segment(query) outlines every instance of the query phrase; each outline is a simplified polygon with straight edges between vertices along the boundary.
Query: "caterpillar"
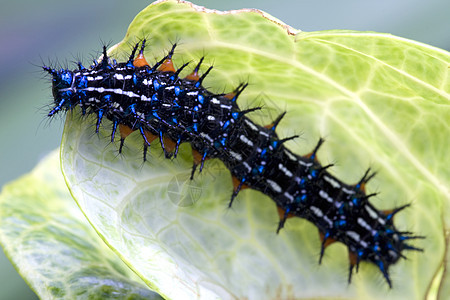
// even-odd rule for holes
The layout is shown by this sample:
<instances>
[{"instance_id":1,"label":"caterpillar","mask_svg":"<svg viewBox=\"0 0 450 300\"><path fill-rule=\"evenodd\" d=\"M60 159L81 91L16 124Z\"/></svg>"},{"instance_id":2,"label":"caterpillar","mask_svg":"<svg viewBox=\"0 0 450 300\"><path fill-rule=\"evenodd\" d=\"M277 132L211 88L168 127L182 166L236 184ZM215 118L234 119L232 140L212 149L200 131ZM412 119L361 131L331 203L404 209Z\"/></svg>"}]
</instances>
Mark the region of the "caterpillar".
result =
<instances>
[{"instance_id":1,"label":"caterpillar","mask_svg":"<svg viewBox=\"0 0 450 300\"><path fill-rule=\"evenodd\" d=\"M350 283L354 269L358 270L359 265L362 261L376 264L391 289L392 285L388 269L401 258L405 258L403 250L424 251L409 244L408 240L423 238L410 232L397 230L393 222L394 216L410 204L383 211L376 209L369 201L374 194L366 194L365 186L376 174L369 169L355 185L345 183L328 172L332 164L322 166L317 158L317 153L324 140L320 139L311 153L302 156L294 153L285 147L285 142L298 137L294 136L280 139L276 132L277 125L281 122L285 114L283 113L267 126L259 126L246 115L261 108L240 109L236 101L248 84L240 84L233 92L220 94L210 92L201 84L212 69L212 65L200 76L201 59L190 74L181 79L180 72L187 67L188 63L175 70L172 59L177 44L173 45L169 53L151 67L144 58L145 39L134 46L127 61L120 63L110 59L104 45L102 59L87 69L79 62L77 70L62 69L58 70L44 65L43 69L52 76L52 89L54 101L48 117L80 107L82 115L95 114L97 119L95 132L98 132L104 118L112 122L111 142L115 141L117 130L120 135L119 153L123 149L125 138L137 130L143 138L143 161L147 160L148 149L154 140L159 140L166 158L173 158L177 156L180 144L187 142L191 145L193 154L192 180L198 168L201 173L205 160L215 158L221 160L230 171L234 188L228 206L231 207L234 200L241 190L250 188L268 195L276 204L280 219L278 224L277 233L283 228L288 218L295 217L303 218L313 223L318 229L321 240L319 264L322 260L326 247L336 241L347 245L349 256L348 282Z\"/></svg>"}]
</instances>

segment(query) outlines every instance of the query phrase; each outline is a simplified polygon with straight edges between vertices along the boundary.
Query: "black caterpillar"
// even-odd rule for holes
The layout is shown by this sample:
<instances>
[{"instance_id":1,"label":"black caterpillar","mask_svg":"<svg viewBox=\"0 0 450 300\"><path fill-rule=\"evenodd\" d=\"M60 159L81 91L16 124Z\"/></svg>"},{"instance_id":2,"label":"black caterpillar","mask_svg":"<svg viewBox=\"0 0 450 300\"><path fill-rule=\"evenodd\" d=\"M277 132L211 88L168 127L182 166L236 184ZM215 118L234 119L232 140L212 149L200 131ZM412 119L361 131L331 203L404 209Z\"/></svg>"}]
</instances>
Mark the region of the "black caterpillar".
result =
<instances>
[{"instance_id":1,"label":"black caterpillar","mask_svg":"<svg viewBox=\"0 0 450 300\"><path fill-rule=\"evenodd\" d=\"M268 126L262 127L251 121L245 114L260 108L240 110L236 101L247 85L242 83L234 92L226 94L215 94L203 88L202 83L212 67L199 77L199 71L203 58L199 62L192 73L183 79L178 76L188 63L175 70L172 59L176 43L167 55L153 66L149 66L143 55L145 44L144 39L139 52L135 58L139 43L135 45L127 62L121 63L110 61L104 45L102 60L86 70L79 62L77 70L71 71L66 69L56 70L44 65L43 70L52 75L54 106L48 115L50 117L61 111L68 111L79 105L83 114L97 114L96 133L104 117L112 121L111 142L119 129L120 135L120 152L128 135L138 129L144 141L144 162L151 142L158 138L167 158L176 157L181 143L188 142L192 146L194 162L191 175L192 179L198 165L201 173L205 159L219 158L231 172L234 187L229 206L241 190L247 188L258 190L269 196L277 205L280 218L277 233L282 229L287 218L295 216L307 219L318 227L322 243L319 264L327 246L336 241L342 242L348 247L350 262L348 280L350 284L354 266L357 271L360 261L368 261L378 266L389 286L393 287L387 269L401 258L405 258L403 250L423 251L408 244L406 240L422 238L396 229L393 223L394 215L408 206L404 205L389 211L378 211L368 200L375 194L365 195L365 185L375 174L368 170L356 185L345 184L326 171L333 165L322 166L315 156L323 142L321 138L312 153L302 156L293 153L282 144L296 136L280 139L275 132L278 124L283 119L284 113Z\"/></svg>"}]
</instances>

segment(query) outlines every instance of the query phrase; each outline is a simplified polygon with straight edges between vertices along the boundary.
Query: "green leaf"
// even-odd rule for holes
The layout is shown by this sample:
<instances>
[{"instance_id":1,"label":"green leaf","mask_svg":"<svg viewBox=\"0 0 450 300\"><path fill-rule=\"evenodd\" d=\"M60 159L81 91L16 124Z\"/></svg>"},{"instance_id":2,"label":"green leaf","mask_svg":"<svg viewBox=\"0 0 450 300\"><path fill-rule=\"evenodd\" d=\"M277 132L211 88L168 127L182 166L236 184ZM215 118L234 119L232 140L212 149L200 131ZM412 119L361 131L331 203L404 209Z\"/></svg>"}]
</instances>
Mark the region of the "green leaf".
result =
<instances>
[{"instance_id":1,"label":"green leaf","mask_svg":"<svg viewBox=\"0 0 450 300\"><path fill-rule=\"evenodd\" d=\"M148 289L145 285L101 240L82 214L69 194L60 171L58 151L56 151L37 166L33 172L4 187L0 197L0 242L6 254L22 276L41 299L161 299L158 295Z\"/></svg>"},{"instance_id":2,"label":"green leaf","mask_svg":"<svg viewBox=\"0 0 450 300\"><path fill-rule=\"evenodd\" d=\"M398 228L426 236L425 240L414 241L414 245L426 251L405 253L409 259L400 261L389 270L395 287L390 291L376 266L363 262L351 285L347 285L348 254L344 245L337 243L328 248L321 267L317 265L320 244L315 226L301 218L289 219L285 230L276 236L277 214L273 202L261 193L249 190L241 192L231 211L225 209L232 190L229 173L218 160L207 161L204 172L192 182L188 180L192 162L187 144L183 146L180 157L175 160L165 160L156 145L149 163L142 164L142 142L137 133L128 138L124 155L117 155L117 144L108 144L108 131L102 131L99 139L93 133L94 120L68 115L63 141L62 152L63 171L73 195L93 226L104 239L146 283L165 297L173 299L204 298L237 298L260 299L287 298L423 298L429 295L431 282L443 267L446 245L444 233L449 231L450 142L449 75L450 55L446 51L388 34L348 31L300 32L257 10L245 10L226 13L202 9L185 2L163 1L147 7L133 21L124 40L110 52L122 61L129 55L130 47L147 36L151 44L146 50L147 61L152 62L164 56L174 41L179 42L174 59L176 66L189 61L197 62L204 54L214 69L203 84L216 92L230 91L242 81L251 83L238 104L243 108L264 104L264 115L254 113L250 118L267 125L279 112L288 111L278 131L279 137L302 132L302 138L287 145L297 153L309 153L321 135L327 139L319 154L322 164L337 163L332 172L347 183L356 182L369 166L378 170L378 176L367 186L368 192L382 192L373 202L380 209L390 209L412 201L412 207L397 216L395 222ZM443 272L442 282L448 282L448 274Z\"/></svg>"}]
</instances>

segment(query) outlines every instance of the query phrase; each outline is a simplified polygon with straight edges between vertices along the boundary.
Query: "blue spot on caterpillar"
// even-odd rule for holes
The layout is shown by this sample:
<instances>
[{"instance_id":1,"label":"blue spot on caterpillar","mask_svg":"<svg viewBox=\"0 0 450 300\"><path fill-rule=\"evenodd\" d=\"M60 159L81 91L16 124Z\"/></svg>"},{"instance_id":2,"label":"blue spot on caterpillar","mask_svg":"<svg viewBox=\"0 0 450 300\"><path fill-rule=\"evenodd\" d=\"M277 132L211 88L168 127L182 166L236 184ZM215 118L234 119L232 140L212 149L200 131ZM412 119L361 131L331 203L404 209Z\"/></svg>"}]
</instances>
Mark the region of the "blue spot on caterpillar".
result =
<instances>
[{"instance_id":1,"label":"blue spot on caterpillar","mask_svg":"<svg viewBox=\"0 0 450 300\"><path fill-rule=\"evenodd\" d=\"M213 67L200 76L199 72L203 57L190 75L180 79L179 75L188 63L175 70L172 60L176 43L167 55L151 67L144 58L145 39L138 53L139 43L135 45L128 60L122 63L110 62L104 46L102 61L86 70L79 62L77 70L56 70L44 65L43 70L52 75L54 104L48 116L67 111L79 106L83 114L93 114L97 116L96 133L105 117L113 123L111 138L113 142L118 129L120 136L119 152L121 152L127 135L138 130L144 141L143 160L147 159L148 146L158 138L166 158L176 157L180 144L186 142L191 145L193 153L192 179L198 167L202 171L206 159L219 158L231 172L234 187L229 206L242 189L249 188L260 191L269 196L277 205L280 218L277 233L283 228L287 219L291 217L305 218L318 227L322 242L319 260L320 264L326 247L337 240L348 247L350 260L348 280L350 284L354 266L357 271L361 260L373 263L380 269L390 288L392 284L388 272L390 266L405 257L402 252L406 250L423 251L408 244L408 240L422 238L411 233L397 230L392 218L409 204L387 211L379 211L368 201L374 194L366 195L365 186L375 174L368 170L356 185L345 184L327 171L332 165L322 166L317 159L317 153L324 140L320 139L312 153L301 157L283 146L285 142L298 136L280 139L275 132L285 113L281 114L270 125L263 127L252 122L246 115L260 107L241 110L236 101L247 85L242 83L233 92L226 94L215 94L204 88L201 84Z\"/></svg>"}]
</instances>

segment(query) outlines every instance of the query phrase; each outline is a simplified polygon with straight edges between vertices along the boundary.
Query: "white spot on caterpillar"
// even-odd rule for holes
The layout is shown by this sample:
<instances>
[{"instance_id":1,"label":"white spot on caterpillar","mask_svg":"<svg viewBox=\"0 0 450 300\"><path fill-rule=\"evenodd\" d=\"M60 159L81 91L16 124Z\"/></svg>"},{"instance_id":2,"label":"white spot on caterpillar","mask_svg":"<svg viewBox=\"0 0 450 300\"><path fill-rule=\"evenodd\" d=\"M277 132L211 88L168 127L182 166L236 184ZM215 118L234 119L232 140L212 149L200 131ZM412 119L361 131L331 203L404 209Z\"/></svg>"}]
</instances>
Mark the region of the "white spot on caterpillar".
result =
<instances>
[{"instance_id":1,"label":"white spot on caterpillar","mask_svg":"<svg viewBox=\"0 0 450 300\"><path fill-rule=\"evenodd\" d=\"M332 178L328 176L325 176L323 177L325 181L329 182L334 188L340 188L340 184L335 180Z\"/></svg>"},{"instance_id":2,"label":"white spot on caterpillar","mask_svg":"<svg viewBox=\"0 0 450 300\"><path fill-rule=\"evenodd\" d=\"M242 156L240 154L230 150L229 152L233 158L234 157L236 160L240 161L242 160Z\"/></svg>"},{"instance_id":3,"label":"white spot on caterpillar","mask_svg":"<svg viewBox=\"0 0 450 300\"><path fill-rule=\"evenodd\" d=\"M392 258L394 261L398 256L398 254L394 251L393 250L389 250L388 252L389 254Z\"/></svg>"},{"instance_id":4,"label":"white spot on caterpillar","mask_svg":"<svg viewBox=\"0 0 450 300\"><path fill-rule=\"evenodd\" d=\"M89 87L81 90L94 91L95 91L99 93L103 93L110 92L120 95L124 95L129 97L140 98L140 96L131 91L124 91L120 89L110 89L101 87L97 88L93 87Z\"/></svg>"},{"instance_id":5,"label":"white spot on caterpillar","mask_svg":"<svg viewBox=\"0 0 450 300\"><path fill-rule=\"evenodd\" d=\"M366 210L369 214L371 218L376 219L378 218L378 214L368 205L366 205L365 208Z\"/></svg>"},{"instance_id":6,"label":"white spot on caterpillar","mask_svg":"<svg viewBox=\"0 0 450 300\"><path fill-rule=\"evenodd\" d=\"M117 80L124 80L124 78L122 74L114 74L114 78Z\"/></svg>"},{"instance_id":7,"label":"white spot on caterpillar","mask_svg":"<svg viewBox=\"0 0 450 300\"><path fill-rule=\"evenodd\" d=\"M373 230L372 229L367 223L366 221L361 218L358 218L357 221L360 226L361 224L361 226L369 231Z\"/></svg>"},{"instance_id":8,"label":"white spot on caterpillar","mask_svg":"<svg viewBox=\"0 0 450 300\"><path fill-rule=\"evenodd\" d=\"M290 200L291 204L294 200L294 197L288 193L286 192L285 191L283 195Z\"/></svg>"},{"instance_id":9,"label":"white spot on caterpillar","mask_svg":"<svg viewBox=\"0 0 450 300\"><path fill-rule=\"evenodd\" d=\"M316 216L320 217L321 218L323 217L323 213L318 207L312 206L310 208Z\"/></svg>"},{"instance_id":10,"label":"white spot on caterpillar","mask_svg":"<svg viewBox=\"0 0 450 300\"><path fill-rule=\"evenodd\" d=\"M393 236L392 236L395 242L398 242L398 234L393 234Z\"/></svg>"},{"instance_id":11,"label":"white spot on caterpillar","mask_svg":"<svg viewBox=\"0 0 450 300\"><path fill-rule=\"evenodd\" d=\"M346 234L350 237L356 241L359 241L360 239L360 235L357 233L353 231L347 231Z\"/></svg>"},{"instance_id":12,"label":"white spot on caterpillar","mask_svg":"<svg viewBox=\"0 0 450 300\"><path fill-rule=\"evenodd\" d=\"M313 165L313 163L312 162L308 163L301 160L298 160L299 164L300 164L309 168L309 167Z\"/></svg>"},{"instance_id":13,"label":"white spot on caterpillar","mask_svg":"<svg viewBox=\"0 0 450 300\"><path fill-rule=\"evenodd\" d=\"M342 187L342 189L341 190L346 193L351 195L356 193L354 192L356 191L350 190L346 189L348 188Z\"/></svg>"},{"instance_id":14,"label":"white spot on caterpillar","mask_svg":"<svg viewBox=\"0 0 450 300\"><path fill-rule=\"evenodd\" d=\"M194 91L196 92L189 92L185 95L191 96L194 96L198 95L198 91Z\"/></svg>"},{"instance_id":15,"label":"white spot on caterpillar","mask_svg":"<svg viewBox=\"0 0 450 300\"><path fill-rule=\"evenodd\" d=\"M141 101L151 101L151 98L144 96L146 95L141 95Z\"/></svg>"},{"instance_id":16,"label":"white spot on caterpillar","mask_svg":"<svg viewBox=\"0 0 450 300\"><path fill-rule=\"evenodd\" d=\"M131 91L122 91L122 94L127 96L130 97L138 97L139 99L139 95L134 93ZM117 89L115 90L119 90L121 89Z\"/></svg>"},{"instance_id":17,"label":"white spot on caterpillar","mask_svg":"<svg viewBox=\"0 0 450 300\"><path fill-rule=\"evenodd\" d=\"M212 98L211 101L212 104L217 104L217 105L221 103L217 98Z\"/></svg>"},{"instance_id":18,"label":"white spot on caterpillar","mask_svg":"<svg viewBox=\"0 0 450 300\"><path fill-rule=\"evenodd\" d=\"M325 215L324 214L323 219L331 226L329 227L334 227L332 225L332 221Z\"/></svg>"},{"instance_id":19,"label":"white spot on caterpillar","mask_svg":"<svg viewBox=\"0 0 450 300\"><path fill-rule=\"evenodd\" d=\"M278 166L278 167L287 177L291 177L293 176L292 172L287 169L284 165L280 163Z\"/></svg>"},{"instance_id":20,"label":"white spot on caterpillar","mask_svg":"<svg viewBox=\"0 0 450 300\"><path fill-rule=\"evenodd\" d=\"M266 181L271 188L273 190L278 193L281 193L282 189L281 188L277 183L272 180L268 179L266 179Z\"/></svg>"},{"instance_id":21,"label":"white spot on caterpillar","mask_svg":"<svg viewBox=\"0 0 450 300\"><path fill-rule=\"evenodd\" d=\"M335 204L334 202L335 207L339 209L343 203L343 202L336 201Z\"/></svg>"},{"instance_id":22,"label":"white spot on caterpillar","mask_svg":"<svg viewBox=\"0 0 450 300\"><path fill-rule=\"evenodd\" d=\"M240 135L240 140L247 144L247 145L252 146L253 146L253 142L248 139L245 135Z\"/></svg>"},{"instance_id":23,"label":"white spot on caterpillar","mask_svg":"<svg viewBox=\"0 0 450 300\"><path fill-rule=\"evenodd\" d=\"M230 105L221 104L220 107L228 110L231 110L232 106Z\"/></svg>"},{"instance_id":24,"label":"white spot on caterpillar","mask_svg":"<svg viewBox=\"0 0 450 300\"><path fill-rule=\"evenodd\" d=\"M252 170L252 169L247 162L243 162L243 164L246 168L248 173L249 171L249 174Z\"/></svg>"},{"instance_id":25,"label":"white spot on caterpillar","mask_svg":"<svg viewBox=\"0 0 450 300\"><path fill-rule=\"evenodd\" d=\"M293 161L297 161L298 160L296 156L291 153L290 151L286 150L285 149L285 153L289 158L290 159Z\"/></svg>"},{"instance_id":26,"label":"white spot on caterpillar","mask_svg":"<svg viewBox=\"0 0 450 300\"><path fill-rule=\"evenodd\" d=\"M92 91L96 91L100 93L102 93L104 90L104 88L99 88L91 87L87 87L89 88L82 89L80 90Z\"/></svg>"},{"instance_id":27,"label":"white spot on caterpillar","mask_svg":"<svg viewBox=\"0 0 450 300\"><path fill-rule=\"evenodd\" d=\"M319 192L319 196L326 200L327 202L331 203L333 202L333 198L330 197L325 191L321 190Z\"/></svg>"},{"instance_id":28,"label":"white spot on caterpillar","mask_svg":"<svg viewBox=\"0 0 450 300\"><path fill-rule=\"evenodd\" d=\"M212 144L213 140L209 135L202 132L200 132L200 135L205 138L210 142L211 142Z\"/></svg>"},{"instance_id":29,"label":"white spot on caterpillar","mask_svg":"<svg viewBox=\"0 0 450 300\"><path fill-rule=\"evenodd\" d=\"M207 118L208 120L213 121L215 120L215 117L210 115L208 115Z\"/></svg>"},{"instance_id":30,"label":"white spot on caterpillar","mask_svg":"<svg viewBox=\"0 0 450 300\"><path fill-rule=\"evenodd\" d=\"M245 118L245 122L253 131L257 131L259 130L258 127L255 126L250 120L246 119Z\"/></svg>"}]
</instances>

